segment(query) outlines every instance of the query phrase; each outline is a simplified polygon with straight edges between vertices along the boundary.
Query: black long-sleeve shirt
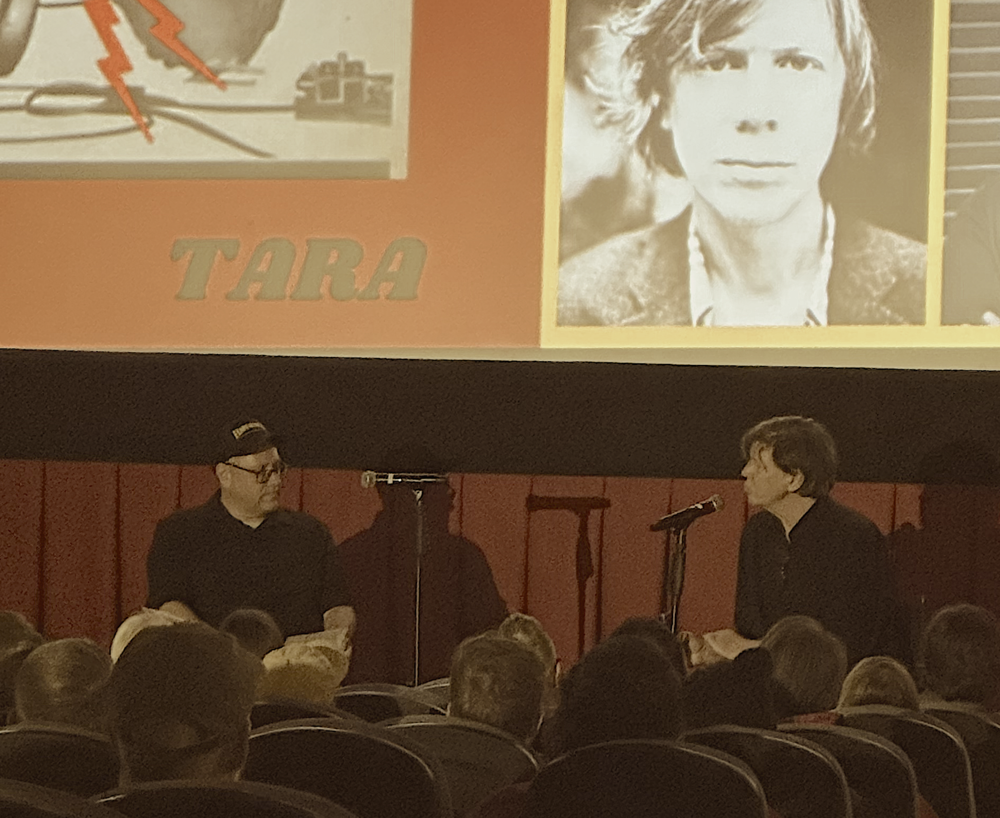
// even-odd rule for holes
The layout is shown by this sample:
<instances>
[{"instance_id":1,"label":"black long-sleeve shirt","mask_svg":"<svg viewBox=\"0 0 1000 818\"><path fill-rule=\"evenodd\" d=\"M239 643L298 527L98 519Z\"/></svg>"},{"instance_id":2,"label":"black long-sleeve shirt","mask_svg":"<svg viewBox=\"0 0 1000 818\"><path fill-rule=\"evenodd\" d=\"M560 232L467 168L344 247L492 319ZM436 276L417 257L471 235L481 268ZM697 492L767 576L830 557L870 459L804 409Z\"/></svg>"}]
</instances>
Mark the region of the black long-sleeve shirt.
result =
<instances>
[{"instance_id":1,"label":"black long-sleeve shirt","mask_svg":"<svg viewBox=\"0 0 1000 818\"><path fill-rule=\"evenodd\" d=\"M736 630L747 638L760 638L777 621L786 615L801 614L811 616L845 641L850 663L883 650L892 613L893 587L884 538L877 526L863 515L828 498L818 498L787 535L779 518L766 511L754 515L746 524L741 538L736 599Z\"/></svg>"}]
</instances>

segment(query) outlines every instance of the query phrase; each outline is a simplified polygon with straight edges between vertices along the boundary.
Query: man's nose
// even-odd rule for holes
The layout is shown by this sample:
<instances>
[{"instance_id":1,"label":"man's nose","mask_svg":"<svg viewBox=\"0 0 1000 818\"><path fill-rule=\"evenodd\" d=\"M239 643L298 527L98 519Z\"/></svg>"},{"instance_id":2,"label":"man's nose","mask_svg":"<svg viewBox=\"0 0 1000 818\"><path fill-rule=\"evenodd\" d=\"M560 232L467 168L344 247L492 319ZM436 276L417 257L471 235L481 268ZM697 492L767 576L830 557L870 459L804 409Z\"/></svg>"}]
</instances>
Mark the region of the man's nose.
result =
<instances>
[{"instance_id":1,"label":"man's nose","mask_svg":"<svg viewBox=\"0 0 1000 818\"><path fill-rule=\"evenodd\" d=\"M757 60L751 60L743 76L741 86L737 95L738 103L736 128L739 133L752 134L777 131L778 127L778 98L781 92L777 85L776 78L772 71L767 70L768 66Z\"/></svg>"}]
</instances>

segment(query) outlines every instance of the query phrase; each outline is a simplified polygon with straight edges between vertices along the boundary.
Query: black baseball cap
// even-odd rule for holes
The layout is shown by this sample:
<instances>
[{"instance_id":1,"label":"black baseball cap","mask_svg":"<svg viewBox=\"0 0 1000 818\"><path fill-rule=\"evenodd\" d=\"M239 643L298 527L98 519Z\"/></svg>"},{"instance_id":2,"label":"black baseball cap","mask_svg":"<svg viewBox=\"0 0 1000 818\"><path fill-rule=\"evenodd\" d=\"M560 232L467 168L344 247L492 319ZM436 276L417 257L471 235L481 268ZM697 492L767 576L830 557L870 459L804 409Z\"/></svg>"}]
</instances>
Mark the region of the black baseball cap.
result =
<instances>
[{"instance_id":1,"label":"black baseball cap","mask_svg":"<svg viewBox=\"0 0 1000 818\"><path fill-rule=\"evenodd\" d=\"M227 424L220 436L219 443L214 462L223 462L233 457L255 454L280 445L280 439L269 431L260 420L243 418L234 422Z\"/></svg>"}]
</instances>

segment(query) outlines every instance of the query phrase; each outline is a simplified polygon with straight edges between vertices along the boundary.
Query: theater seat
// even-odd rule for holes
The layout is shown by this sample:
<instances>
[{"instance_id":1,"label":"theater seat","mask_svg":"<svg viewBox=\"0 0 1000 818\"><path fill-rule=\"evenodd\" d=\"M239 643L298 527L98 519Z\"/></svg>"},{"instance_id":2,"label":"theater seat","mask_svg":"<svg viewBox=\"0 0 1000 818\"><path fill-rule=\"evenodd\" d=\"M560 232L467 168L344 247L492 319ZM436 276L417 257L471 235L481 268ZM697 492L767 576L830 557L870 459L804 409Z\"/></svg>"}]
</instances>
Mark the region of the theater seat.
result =
<instances>
[{"instance_id":1,"label":"theater seat","mask_svg":"<svg viewBox=\"0 0 1000 818\"><path fill-rule=\"evenodd\" d=\"M377 683L366 683L345 686L337 690L333 703L337 708L354 714L371 724L408 715L444 714L444 709L435 705L412 688L400 685Z\"/></svg>"},{"instance_id":2,"label":"theater seat","mask_svg":"<svg viewBox=\"0 0 1000 818\"><path fill-rule=\"evenodd\" d=\"M541 769L530 788L523 818L607 818L621 816L631 818L664 818L669 815L690 818L763 818L767 813L762 785L747 765L734 757L708 747L664 740L621 740L580 748L556 759Z\"/></svg>"},{"instance_id":3,"label":"theater seat","mask_svg":"<svg viewBox=\"0 0 1000 818\"><path fill-rule=\"evenodd\" d=\"M539 765L533 754L513 736L484 724L464 719L433 715L429 716L409 716L384 724L392 731L399 732L429 748L440 761L449 785L453 807L457 815L464 815L495 792L510 784L530 780L537 772Z\"/></svg>"},{"instance_id":4,"label":"theater seat","mask_svg":"<svg viewBox=\"0 0 1000 818\"><path fill-rule=\"evenodd\" d=\"M968 754L972 770L974 796L976 805L977 818L1000 818L1000 726L986 715L943 703L925 709L926 713L944 721L954 728L961 736Z\"/></svg>"},{"instance_id":5,"label":"theater seat","mask_svg":"<svg viewBox=\"0 0 1000 818\"><path fill-rule=\"evenodd\" d=\"M250 717L252 729L283 721L288 721L306 718L330 718L357 721L360 717L333 707L321 707L310 703L288 698L279 698L255 703L252 708Z\"/></svg>"},{"instance_id":6,"label":"theater seat","mask_svg":"<svg viewBox=\"0 0 1000 818\"><path fill-rule=\"evenodd\" d=\"M413 689L415 694L420 698L444 711L448 707L450 700L450 676L424 682Z\"/></svg>"},{"instance_id":7,"label":"theater seat","mask_svg":"<svg viewBox=\"0 0 1000 818\"><path fill-rule=\"evenodd\" d=\"M327 799L293 789L250 782L216 783L205 783L193 781L167 781L138 784L126 789L106 794L95 800L130 818L235 818L358 818L353 813Z\"/></svg>"},{"instance_id":8,"label":"theater seat","mask_svg":"<svg viewBox=\"0 0 1000 818\"><path fill-rule=\"evenodd\" d=\"M897 818L916 818L918 793L916 778L912 764L902 749L881 735L838 725L788 723L780 725L779 731L806 738L822 746L836 758L842 769L851 790L870 803L883 814Z\"/></svg>"},{"instance_id":9,"label":"theater seat","mask_svg":"<svg viewBox=\"0 0 1000 818\"><path fill-rule=\"evenodd\" d=\"M768 804L784 818L851 818L850 794L844 774L835 758L820 745L790 734L776 731L727 725L720 725L686 732L681 739L727 753L744 761L753 771L763 787Z\"/></svg>"},{"instance_id":10,"label":"theater seat","mask_svg":"<svg viewBox=\"0 0 1000 818\"><path fill-rule=\"evenodd\" d=\"M6 818L121 818L121 814L105 806L90 802L81 796L24 782L2 779L0 783L0 814Z\"/></svg>"},{"instance_id":11,"label":"theater seat","mask_svg":"<svg viewBox=\"0 0 1000 818\"><path fill-rule=\"evenodd\" d=\"M248 757L243 774L244 779L300 789L322 796L346 807L363 818L450 818L452 811L445 775L433 755L401 734L371 724L319 719L306 719L269 725L250 732Z\"/></svg>"},{"instance_id":12,"label":"theater seat","mask_svg":"<svg viewBox=\"0 0 1000 818\"><path fill-rule=\"evenodd\" d=\"M68 726L21 723L0 730L0 778L18 780L87 797L95 795L117 786L119 773L119 759L111 742L104 736Z\"/></svg>"},{"instance_id":13,"label":"theater seat","mask_svg":"<svg viewBox=\"0 0 1000 818\"><path fill-rule=\"evenodd\" d=\"M867 705L840 710L840 722L845 726L877 733L898 745L908 756L914 768L920 793L931 805L940 818L976 818L970 762L963 742L957 731L945 722L923 713L882 705Z\"/></svg>"}]
</instances>

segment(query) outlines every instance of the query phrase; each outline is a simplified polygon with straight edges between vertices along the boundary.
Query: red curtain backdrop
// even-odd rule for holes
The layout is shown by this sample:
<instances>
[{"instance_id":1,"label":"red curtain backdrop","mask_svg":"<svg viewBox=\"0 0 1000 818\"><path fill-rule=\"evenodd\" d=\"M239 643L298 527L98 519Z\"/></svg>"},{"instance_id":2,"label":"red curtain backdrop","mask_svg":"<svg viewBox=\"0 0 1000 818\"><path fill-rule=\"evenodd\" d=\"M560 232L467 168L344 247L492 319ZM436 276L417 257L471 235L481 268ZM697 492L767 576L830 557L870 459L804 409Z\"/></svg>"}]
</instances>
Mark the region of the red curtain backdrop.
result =
<instances>
[{"instance_id":1,"label":"red curtain backdrop","mask_svg":"<svg viewBox=\"0 0 1000 818\"><path fill-rule=\"evenodd\" d=\"M586 644L591 645L629 616L658 614L664 549L664 535L649 532L649 524L665 514L718 493L725 499L725 509L695 524L689 531L686 581L680 615L681 627L699 632L732 625L739 536L748 514L741 481L466 474L451 476L456 495L451 528L479 545L491 564L498 587L511 610L523 610L539 618L553 637L564 663L577 659L576 514L560 510L526 511L527 495L600 496L610 500L610 508L590 514L589 535L595 574L587 583ZM51 638L82 634L107 647L120 621L141 606L146 594L145 561L156 522L174 510L202 503L215 490L215 478L209 467L66 462L4 461L9 489L0 496L0 544L4 550L0 608L21 611ZM369 525L380 505L376 491L361 487L359 471L292 470L283 490L284 505L311 513L327 524L339 542ZM886 534L907 523L919 526L921 487L907 484L838 484L834 497L871 517ZM947 593L996 608L983 594L1000 594L996 582L987 588L975 572L963 572ZM907 582L935 581L928 566L915 563L919 554L895 553L896 562L906 564ZM956 563L976 565L976 559L955 555ZM973 552L978 546L971 541L962 547Z\"/></svg>"}]
</instances>

